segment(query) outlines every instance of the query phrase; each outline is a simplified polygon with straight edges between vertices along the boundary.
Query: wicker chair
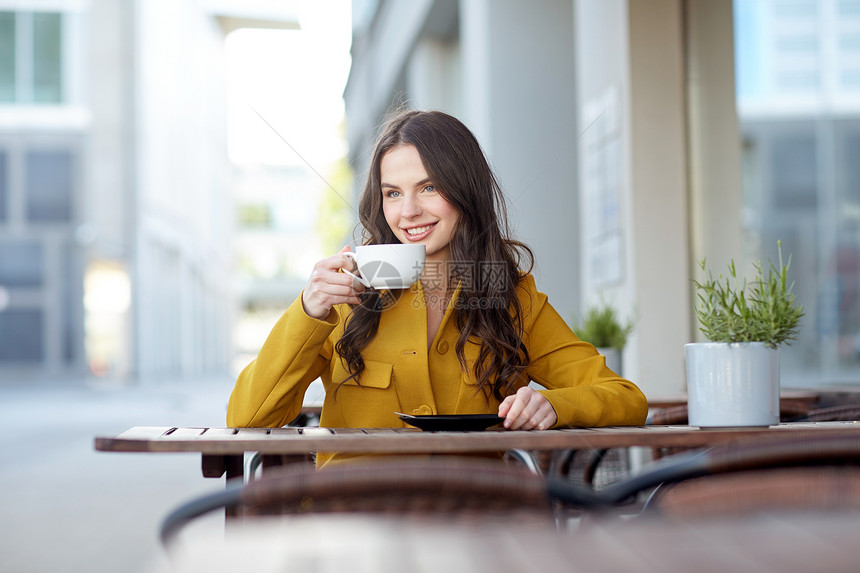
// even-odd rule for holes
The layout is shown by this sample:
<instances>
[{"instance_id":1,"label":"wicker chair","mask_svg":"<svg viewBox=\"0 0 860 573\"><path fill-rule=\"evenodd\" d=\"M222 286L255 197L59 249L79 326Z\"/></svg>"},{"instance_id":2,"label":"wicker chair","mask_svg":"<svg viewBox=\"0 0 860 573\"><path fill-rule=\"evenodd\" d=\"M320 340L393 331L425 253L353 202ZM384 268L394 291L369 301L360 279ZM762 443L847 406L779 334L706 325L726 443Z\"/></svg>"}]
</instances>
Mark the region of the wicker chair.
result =
<instances>
[{"instance_id":1,"label":"wicker chair","mask_svg":"<svg viewBox=\"0 0 860 573\"><path fill-rule=\"evenodd\" d=\"M562 476L577 484L591 488L598 489L628 477L629 471L628 450L624 448L604 449L594 449L564 450L553 453L548 476Z\"/></svg>"},{"instance_id":2,"label":"wicker chair","mask_svg":"<svg viewBox=\"0 0 860 573\"><path fill-rule=\"evenodd\" d=\"M499 460L451 456L416 457L381 458L372 462L344 463L318 471L308 464L293 464L267 470L260 478L245 484L233 484L225 490L192 500L177 508L166 517L161 527L161 539L165 545L188 521L219 508L240 507L245 515L291 515L326 512L387 514L413 518L444 517L469 520L506 518L520 522L539 521L543 524L554 522L552 507L541 477L525 469L510 466Z\"/></svg>"},{"instance_id":3,"label":"wicker chair","mask_svg":"<svg viewBox=\"0 0 860 573\"><path fill-rule=\"evenodd\" d=\"M602 488L628 477L629 465L625 449L596 449L592 450L566 450L554 454L548 475L566 477L575 483L594 488ZM675 425L688 423L688 413L686 403L655 410L646 421L646 425ZM808 408L805 404L789 400L783 400L780 405L780 417L782 421L793 421L807 414ZM687 448L675 447L667 447L652 449L652 458L657 459L684 451ZM860 413L860 406L856 412Z\"/></svg>"},{"instance_id":4,"label":"wicker chair","mask_svg":"<svg viewBox=\"0 0 860 573\"><path fill-rule=\"evenodd\" d=\"M565 480L554 478L547 481L548 492L552 498L577 507L584 507L596 510L606 510L620 507L644 493L654 492L642 511L648 511L660 506L661 497L665 501L662 490L672 484L684 483L686 488L693 488L691 480L704 477L772 469L800 467L808 469L830 466L840 468L846 466L860 466L860 443L854 435L802 440L769 440L761 443L733 444L700 451L683 453L661 459L639 474L595 492L593 497L586 499L580 490ZM819 477L819 482L822 488L828 487L832 482L824 482L830 478ZM852 467L853 476L857 471Z\"/></svg>"},{"instance_id":5,"label":"wicker chair","mask_svg":"<svg viewBox=\"0 0 860 573\"><path fill-rule=\"evenodd\" d=\"M570 450L559 452L554 456L548 473L552 476L564 476L579 484L594 488L601 488L626 478L629 470L625 449L595 449L593 450ZM646 425L675 425L688 423L687 404L682 404L653 411L647 420ZM804 418L808 411L808 406L800 402L784 399L780 404L780 417L782 421L793 421ZM652 449L652 458L657 459L684 451L687 448L675 447L667 447ZM853 414L860 414L860 405Z\"/></svg>"},{"instance_id":6,"label":"wicker chair","mask_svg":"<svg viewBox=\"0 0 860 573\"><path fill-rule=\"evenodd\" d=\"M663 425L688 424L688 412L686 404L682 404L659 409L652 413L646 423L650 425ZM804 416L809 412L807 404L794 401L784 400L780 402L780 421L792 421Z\"/></svg>"},{"instance_id":7,"label":"wicker chair","mask_svg":"<svg viewBox=\"0 0 860 573\"><path fill-rule=\"evenodd\" d=\"M650 415L646 423L650 425L684 425L688 423L688 412L686 403L678 406L673 406L657 410ZM793 421L804 418L809 412L808 407L805 403L788 400L782 400L780 403L780 421L784 422ZM685 448L671 447L667 448L652 448L652 455L653 459L658 459L664 456L684 451Z\"/></svg>"},{"instance_id":8,"label":"wicker chair","mask_svg":"<svg viewBox=\"0 0 860 573\"><path fill-rule=\"evenodd\" d=\"M797 418L796 421L814 422L827 421L853 421L860 420L860 404L848 404L811 410L804 415Z\"/></svg>"},{"instance_id":9,"label":"wicker chair","mask_svg":"<svg viewBox=\"0 0 860 573\"><path fill-rule=\"evenodd\" d=\"M647 505L646 511L654 511L664 515L683 518L731 516L765 512L831 511L860 510L860 467L801 467L791 468L767 469L696 478L677 483L670 487L659 488Z\"/></svg>"}]
</instances>

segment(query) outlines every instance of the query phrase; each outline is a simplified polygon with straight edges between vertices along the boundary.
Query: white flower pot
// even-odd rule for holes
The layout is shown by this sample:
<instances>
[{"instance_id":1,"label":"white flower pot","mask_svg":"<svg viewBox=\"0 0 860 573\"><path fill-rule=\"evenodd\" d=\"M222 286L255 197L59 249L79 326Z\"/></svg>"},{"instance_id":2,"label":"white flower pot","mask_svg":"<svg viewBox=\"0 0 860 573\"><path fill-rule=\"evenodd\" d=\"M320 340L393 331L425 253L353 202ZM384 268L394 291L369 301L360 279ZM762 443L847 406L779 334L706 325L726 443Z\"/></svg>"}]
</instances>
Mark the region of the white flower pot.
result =
<instances>
[{"instance_id":1,"label":"white flower pot","mask_svg":"<svg viewBox=\"0 0 860 573\"><path fill-rule=\"evenodd\" d=\"M771 348L762 343L694 343L685 345L686 357L688 401L688 418L690 426L715 427L769 426L779 424L779 348Z\"/></svg>"}]
</instances>

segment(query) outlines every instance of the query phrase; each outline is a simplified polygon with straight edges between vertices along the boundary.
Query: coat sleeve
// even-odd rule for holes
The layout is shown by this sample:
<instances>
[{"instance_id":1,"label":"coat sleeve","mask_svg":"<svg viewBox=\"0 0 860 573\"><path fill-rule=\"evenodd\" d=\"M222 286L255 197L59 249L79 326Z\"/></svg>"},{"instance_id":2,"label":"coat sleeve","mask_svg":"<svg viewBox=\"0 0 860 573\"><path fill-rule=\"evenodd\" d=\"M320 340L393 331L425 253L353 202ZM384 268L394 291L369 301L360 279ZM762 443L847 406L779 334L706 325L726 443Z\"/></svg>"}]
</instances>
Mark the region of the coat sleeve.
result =
<instances>
[{"instance_id":1,"label":"coat sleeve","mask_svg":"<svg viewBox=\"0 0 860 573\"><path fill-rule=\"evenodd\" d=\"M319 377L329 364L332 351L329 336L338 325L338 315L334 308L325 321L315 319L304 313L300 295L281 317L273 328L255 360L244 369L239 376L229 401L227 411L227 424L231 427L278 427L286 425L299 414L305 392L312 381Z\"/></svg>"},{"instance_id":2,"label":"coat sleeve","mask_svg":"<svg viewBox=\"0 0 860 573\"><path fill-rule=\"evenodd\" d=\"M622 378L605 366L605 358L590 344L578 339L569 327L548 302L545 295L536 291L532 276L523 279L524 291L528 294L522 298L525 317L525 339L530 356L530 365L527 371L530 378L547 389L541 391L555 409L558 419L556 427L589 427L644 424L648 409L646 397L633 382Z\"/></svg>"}]
</instances>

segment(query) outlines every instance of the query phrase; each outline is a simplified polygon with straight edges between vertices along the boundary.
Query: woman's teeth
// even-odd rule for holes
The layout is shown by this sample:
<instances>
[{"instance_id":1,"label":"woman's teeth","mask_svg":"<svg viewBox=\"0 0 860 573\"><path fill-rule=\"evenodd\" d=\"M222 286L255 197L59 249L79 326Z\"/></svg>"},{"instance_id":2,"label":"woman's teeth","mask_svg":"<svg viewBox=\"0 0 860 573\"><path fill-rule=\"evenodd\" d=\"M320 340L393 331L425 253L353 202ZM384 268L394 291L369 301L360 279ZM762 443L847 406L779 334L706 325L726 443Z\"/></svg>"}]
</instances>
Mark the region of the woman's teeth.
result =
<instances>
[{"instance_id":1,"label":"woman's teeth","mask_svg":"<svg viewBox=\"0 0 860 573\"><path fill-rule=\"evenodd\" d=\"M410 228L405 231L410 235L417 235L425 232L429 230L432 226L433 225L426 225L426 226Z\"/></svg>"}]
</instances>

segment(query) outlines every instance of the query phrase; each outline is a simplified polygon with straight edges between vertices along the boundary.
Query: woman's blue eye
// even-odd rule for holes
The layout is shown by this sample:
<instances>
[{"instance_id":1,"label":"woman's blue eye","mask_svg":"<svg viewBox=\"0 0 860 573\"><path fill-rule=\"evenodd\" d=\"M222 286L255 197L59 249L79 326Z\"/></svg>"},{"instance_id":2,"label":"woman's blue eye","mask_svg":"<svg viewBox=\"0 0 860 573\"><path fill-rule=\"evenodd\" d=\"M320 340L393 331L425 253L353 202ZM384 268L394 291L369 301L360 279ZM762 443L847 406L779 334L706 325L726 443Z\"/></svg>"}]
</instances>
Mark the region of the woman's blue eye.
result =
<instances>
[{"instance_id":1,"label":"woman's blue eye","mask_svg":"<svg viewBox=\"0 0 860 573\"><path fill-rule=\"evenodd\" d=\"M395 190L390 190L384 195L387 197L391 198L395 198L400 196L400 192Z\"/></svg>"},{"instance_id":2,"label":"woman's blue eye","mask_svg":"<svg viewBox=\"0 0 860 573\"><path fill-rule=\"evenodd\" d=\"M432 185L426 185L423 190L427 192L433 192L435 191L435 187Z\"/></svg>"}]
</instances>

